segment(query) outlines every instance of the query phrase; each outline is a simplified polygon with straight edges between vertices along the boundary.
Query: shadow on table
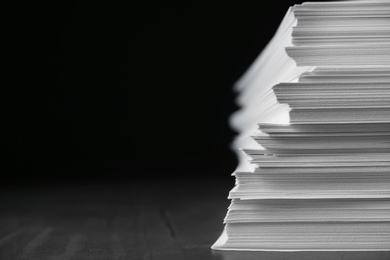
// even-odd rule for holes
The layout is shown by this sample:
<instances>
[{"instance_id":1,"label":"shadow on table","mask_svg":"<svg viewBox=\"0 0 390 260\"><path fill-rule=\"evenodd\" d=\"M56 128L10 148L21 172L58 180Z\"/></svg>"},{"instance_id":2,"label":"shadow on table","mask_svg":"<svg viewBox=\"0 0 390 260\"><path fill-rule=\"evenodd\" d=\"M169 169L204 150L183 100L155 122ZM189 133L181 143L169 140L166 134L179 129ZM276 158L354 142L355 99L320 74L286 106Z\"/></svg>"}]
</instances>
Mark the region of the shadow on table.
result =
<instances>
[{"instance_id":1,"label":"shadow on table","mask_svg":"<svg viewBox=\"0 0 390 260\"><path fill-rule=\"evenodd\" d=\"M259 260L257 259L266 260L304 260L308 259L313 260L385 260L390 259L390 251L372 251L368 252L366 251L358 252L360 251L350 252L252 252L230 251L215 251L213 250L212 254L217 258L225 260Z\"/></svg>"}]
</instances>

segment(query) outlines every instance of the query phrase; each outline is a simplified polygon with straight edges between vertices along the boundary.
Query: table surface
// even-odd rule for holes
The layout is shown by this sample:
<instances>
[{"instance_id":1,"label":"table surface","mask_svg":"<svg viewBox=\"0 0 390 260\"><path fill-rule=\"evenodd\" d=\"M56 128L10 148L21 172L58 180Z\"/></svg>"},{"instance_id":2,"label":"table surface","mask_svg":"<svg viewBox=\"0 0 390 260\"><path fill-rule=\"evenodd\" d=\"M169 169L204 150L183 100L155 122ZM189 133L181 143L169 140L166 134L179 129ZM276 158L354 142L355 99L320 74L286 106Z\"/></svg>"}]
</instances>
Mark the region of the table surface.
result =
<instances>
[{"instance_id":1,"label":"table surface","mask_svg":"<svg viewBox=\"0 0 390 260\"><path fill-rule=\"evenodd\" d=\"M219 236L223 228L222 222L229 202L226 198L229 190L233 186L233 182L207 182L203 179L185 182L137 182L125 184L72 185L32 188L8 188L0 191L0 259L49 259L53 260L62 259L216 259L270 259L274 260L283 259L333 259L390 259L390 252L298 252L294 253L272 252L250 252L214 251L209 248Z\"/></svg>"}]
</instances>

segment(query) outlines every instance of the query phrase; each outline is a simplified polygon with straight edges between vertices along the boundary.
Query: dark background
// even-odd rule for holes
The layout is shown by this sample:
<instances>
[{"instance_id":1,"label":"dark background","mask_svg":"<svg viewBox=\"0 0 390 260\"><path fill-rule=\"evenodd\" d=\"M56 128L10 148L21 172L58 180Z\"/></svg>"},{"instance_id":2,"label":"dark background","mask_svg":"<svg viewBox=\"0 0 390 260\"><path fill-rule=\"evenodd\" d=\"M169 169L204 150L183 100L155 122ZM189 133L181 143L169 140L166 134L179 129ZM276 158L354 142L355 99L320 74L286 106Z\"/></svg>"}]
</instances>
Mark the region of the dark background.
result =
<instances>
[{"instance_id":1,"label":"dark background","mask_svg":"<svg viewBox=\"0 0 390 260\"><path fill-rule=\"evenodd\" d=\"M13 94L5 96L10 105L6 107L7 151L6 163L2 172L2 184L131 181L135 179L195 179L231 179L230 174L234 171L237 161L229 146L235 134L228 126L228 116L236 110L232 85L244 72L271 38L279 25L289 6L299 1L151 1L123 5L107 2L103 4L84 4L55 6L19 5L10 23L13 32L11 56L14 64L9 66L15 72L8 86Z\"/></svg>"}]
</instances>

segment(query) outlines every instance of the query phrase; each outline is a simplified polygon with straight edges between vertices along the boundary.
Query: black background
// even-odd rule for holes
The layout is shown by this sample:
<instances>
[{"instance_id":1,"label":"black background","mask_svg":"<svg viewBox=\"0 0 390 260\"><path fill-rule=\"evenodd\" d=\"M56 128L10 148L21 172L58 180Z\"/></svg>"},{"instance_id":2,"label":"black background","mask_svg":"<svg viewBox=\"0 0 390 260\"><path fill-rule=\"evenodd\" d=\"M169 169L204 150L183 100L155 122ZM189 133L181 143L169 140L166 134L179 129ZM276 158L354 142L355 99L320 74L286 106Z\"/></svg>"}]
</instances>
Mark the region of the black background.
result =
<instances>
[{"instance_id":1,"label":"black background","mask_svg":"<svg viewBox=\"0 0 390 260\"><path fill-rule=\"evenodd\" d=\"M14 34L12 43L14 51L9 51L14 62L9 67L15 72L9 85L12 94L5 96L11 104L6 108L7 150L6 163L3 167L3 184L69 182L131 181L138 179L231 179L230 174L234 171L237 161L229 146L235 134L228 126L228 116L237 109L234 101L233 84L245 71L271 38L289 7L298 1L175 1L142 1L135 4L118 5L112 2L55 6L19 6L10 23Z\"/></svg>"}]
</instances>

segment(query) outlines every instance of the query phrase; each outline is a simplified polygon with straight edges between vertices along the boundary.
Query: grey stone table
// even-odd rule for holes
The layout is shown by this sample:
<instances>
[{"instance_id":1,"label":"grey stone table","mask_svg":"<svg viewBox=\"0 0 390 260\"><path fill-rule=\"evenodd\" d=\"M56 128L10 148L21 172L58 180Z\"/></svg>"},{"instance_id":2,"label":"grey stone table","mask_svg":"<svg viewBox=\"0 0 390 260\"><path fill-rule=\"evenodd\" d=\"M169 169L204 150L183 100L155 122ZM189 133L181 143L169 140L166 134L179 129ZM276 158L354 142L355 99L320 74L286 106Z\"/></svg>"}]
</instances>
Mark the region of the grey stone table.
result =
<instances>
[{"instance_id":1,"label":"grey stone table","mask_svg":"<svg viewBox=\"0 0 390 260\"><path fill-rule=\"evenodd\" d=\"M208 181L202 176L199 180L162 182L139 182L116 184L44 186L31 188L15 187L3 188L0 192L0 260L17 259L81 259L85 260L92 259L223 259L231 260L260 259L314 259L318 260L359 259L390 259L390 252L314 252L292 253L262 252L228 252L214 251L209 248L221 233L223 227L222 222L229 202L226 197L234 182Z\"/></svg>"}]
</instances>

